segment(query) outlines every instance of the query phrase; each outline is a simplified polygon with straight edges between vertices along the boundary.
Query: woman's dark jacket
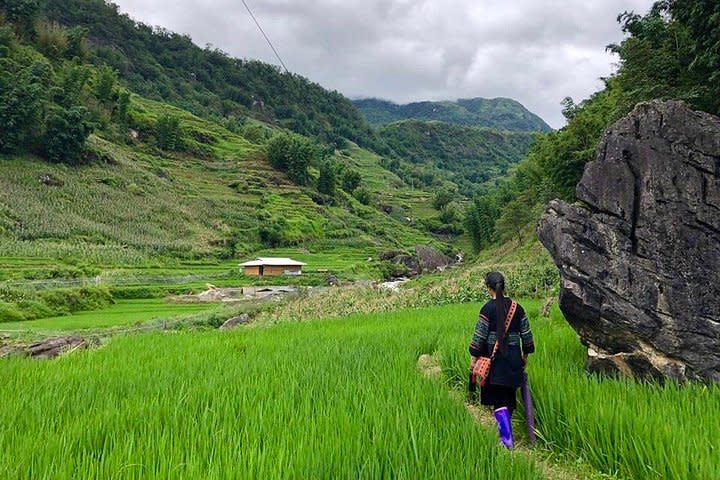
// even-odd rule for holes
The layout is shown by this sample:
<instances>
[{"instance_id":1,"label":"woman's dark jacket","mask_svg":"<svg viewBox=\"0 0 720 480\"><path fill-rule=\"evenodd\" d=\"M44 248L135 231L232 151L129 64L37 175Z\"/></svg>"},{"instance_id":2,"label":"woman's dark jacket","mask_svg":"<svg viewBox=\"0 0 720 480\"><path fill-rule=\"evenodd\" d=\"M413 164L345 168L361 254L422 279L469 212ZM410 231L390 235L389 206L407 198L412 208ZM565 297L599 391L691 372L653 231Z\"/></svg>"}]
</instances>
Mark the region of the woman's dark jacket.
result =
<instances>
[{"instance_id":1,"label":"woman's dark jacket","mask_svg":"<svg viewBox=\"0 0 720 480\"><path fill-rule=\"evenodd\" d=\"M488 382L489 384L500 385L517 388L522 384L523 370L522 354L534 353L534 343L528 319L522 307L518 305L504 340L504 346L499 349L493 362ZM497 300L491 300L482 307L472 340L469 349L470 354L474 357L490 357L497 337L498 329L504 328L504 315L498 324L496 312ZM505 312L509 311L511 299L503 298L505 305Z\"/></svg>"}]
</instances>

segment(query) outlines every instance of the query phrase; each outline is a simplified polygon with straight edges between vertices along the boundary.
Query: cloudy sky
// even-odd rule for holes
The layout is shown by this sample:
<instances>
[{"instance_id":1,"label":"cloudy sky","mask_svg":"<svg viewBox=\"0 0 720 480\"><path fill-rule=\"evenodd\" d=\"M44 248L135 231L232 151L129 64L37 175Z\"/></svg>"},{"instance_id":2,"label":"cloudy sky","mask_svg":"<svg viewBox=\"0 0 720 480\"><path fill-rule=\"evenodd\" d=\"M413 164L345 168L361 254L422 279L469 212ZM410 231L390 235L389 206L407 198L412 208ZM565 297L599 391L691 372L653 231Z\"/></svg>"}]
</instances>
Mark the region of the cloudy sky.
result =
<instances>
[{"instance_id":1,"label":"cloudy sky","mask_svg":"<svg viewBox=\"0 0 720 480\"><path fill-rule=\"evenodd\" d=\"M615 17L625 9L645 13L654 0L259 0L246 0L290 70L350 97L378 97L400 102L478 97L508 97L516 99L556 128L563 124L559 103L566 95L580 101L601 87L600 78L611 73L616 59L603 49L606 45L623 39ZM278 64L240 0L113 0L136 20L190 35L201 47L210 44L240 58L253 58Z\"/></svg>"}]
</instances>

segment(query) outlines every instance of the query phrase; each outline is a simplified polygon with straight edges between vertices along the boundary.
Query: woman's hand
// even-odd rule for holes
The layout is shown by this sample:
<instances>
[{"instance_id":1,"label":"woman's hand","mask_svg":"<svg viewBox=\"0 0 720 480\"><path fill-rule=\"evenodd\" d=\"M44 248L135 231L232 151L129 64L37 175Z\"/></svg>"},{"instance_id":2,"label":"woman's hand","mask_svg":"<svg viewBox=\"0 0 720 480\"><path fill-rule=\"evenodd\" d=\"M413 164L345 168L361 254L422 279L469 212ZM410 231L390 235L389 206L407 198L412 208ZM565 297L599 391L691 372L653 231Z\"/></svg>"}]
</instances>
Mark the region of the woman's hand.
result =
<instances>
[{"instance_id":1,"label":"woman's hand","mask_svg":"<svg viewBox=\"0 0 720 480\"><path fill-rule=\"evenodd\" d=\"M523 354L522 359L524 367L525 366L527 366L529 357L528 354Z\"/></svg>"}]
</instances>

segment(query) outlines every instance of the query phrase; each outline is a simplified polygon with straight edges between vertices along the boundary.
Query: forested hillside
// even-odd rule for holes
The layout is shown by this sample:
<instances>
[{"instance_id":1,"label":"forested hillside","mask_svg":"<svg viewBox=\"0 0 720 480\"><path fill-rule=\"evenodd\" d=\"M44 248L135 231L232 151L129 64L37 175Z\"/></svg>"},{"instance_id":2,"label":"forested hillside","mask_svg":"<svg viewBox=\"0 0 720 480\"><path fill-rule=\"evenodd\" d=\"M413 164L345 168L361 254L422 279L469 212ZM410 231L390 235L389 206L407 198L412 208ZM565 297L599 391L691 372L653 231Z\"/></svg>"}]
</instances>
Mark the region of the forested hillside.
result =
<instances>
[{"instance_id":1,"label":"forested hillside","mask_svg":"<svg viewBox=\"0 0 720 480\"><path fill-rule=\"evenodd\" d=\"M525 132L547 132L551 129L541 118L529 111L521 104L515 100L504 98L487 99L481 98L473 98L450 101L433 102L429 101L411 103L402 105L379 99L367 99L355 100L354 104L370 123L377 126L408 119L435 121L440 121L453 124L492 128L492 129Z\"/></svg>"},{"instance_id":2,"label":"forested hillside","mask_svg":"<svg viewBox=\"0 0 720 480\"><path fill-rule=\"evenodd\" d=\"M602 133L614 122L632 110L637 103L654 99L681 99L693 108L715 114L720 113L720 3L714 0L663 0L656 3L645 16L628 11L618 16L620 27L627 37L622 43L607 47L619 56L619 70L605 81L605 88L578 104L569 98L565 99L563 112L569 122L563 129L543 135L532 147L526 159L521 162L510 179L503 182L492 191L476 197L466 213L466 226L478 249L494 241L521 235L526 226L535 222L549 200L555 198L573 200L576 186L581 177L585 164L594 158Z\"/></svg>"},{"instance_id":3,"label":"forested hillside","mask_svg":"<svg viewBox=\"0 0 720 480\"><path fill-rule=\"evenodd\" d=\"M248 116L283 127L324 142L342 146L345 139L380 152L385 151L367 124L348 99L339 93L327 91L317 84L295 74L283 72L277 67L257 61L232 58L219 49L197 47L190 37L136 21L125 14L121 14L117 5L100 0L45 0L44 12L50 21L83 32L92 48L87 51L88 60L96 64L105 64L116 70L122 80L126 81L131 90L148 98L167 102L201 116L225 122L232 127Z\"/></svg>"},{"instance_id":4,"label":"forested hillside","mask_svg":"<svg viewBox=\"0 0 720 480\"><path fill-rule=\"evenodd\" d=\"M451 250L433 238L420 220L430 208L430 193L408 189L399 177L381 166L381 158L343 138L340 150L321 142L321 137L296 135L274 123L243 117L242 123L218 116L210 108L198 116L164 102L150 100L133 92L133 85L152 90L173 77L163 75L144 82L130 74L164 55L152 50L175 35L151 33L139 25L131 28L146 33L151 42L136 44L132 34L121 44L137 49L124 79L102 56L119 50L91 40L85 27L59 25L45 17L37 2L0 2L0 257L24 258L49 256L84 263L111 265L141 264L152 259L157 261L235 258L268 248L297 247L357 253L365 258L381 250L410 248L420 242ZM114 15L106 23L86 23L98 31L130 28L127 18ZM114 10L99 2L85 2L96 7L73 11L81 17ZM308 83L306 90L325 100L336 96ZM276 72L259 82L266 88L283 76ZM351 103L338 96L339 102L357 115ZM186 97L195 102L197 90ZM199 60L211 58L200 52Z\"/></svg>"},{"instance_id":5,"label":"forested hillside","mask_svg":"<svg viewBox=\"0 0 720 480\"><path fill-rule=\"evenodd\" d=\"M379 129L379 135L399 155L410 162L438 170L439 174L455 183L463 194L472 196L479 186L488 181L505 175L511 166L515 165L526 155L533 138L531 134L518 132L501 132L490 129L449 124L449 123L408 120L389 124Z\"/></svg>"}]
</instances>

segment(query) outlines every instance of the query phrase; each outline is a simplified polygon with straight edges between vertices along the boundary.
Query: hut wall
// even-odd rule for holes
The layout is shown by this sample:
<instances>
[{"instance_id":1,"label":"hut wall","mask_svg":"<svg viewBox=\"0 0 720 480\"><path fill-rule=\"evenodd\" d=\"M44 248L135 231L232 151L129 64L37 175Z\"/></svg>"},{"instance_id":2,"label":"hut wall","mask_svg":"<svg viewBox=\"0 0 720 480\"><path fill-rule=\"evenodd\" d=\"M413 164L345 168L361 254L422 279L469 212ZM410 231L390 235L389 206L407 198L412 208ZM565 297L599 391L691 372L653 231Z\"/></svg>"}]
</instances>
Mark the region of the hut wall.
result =
<instances>
[{"instance_id":1,"label":"hut wall","mask_svg":"<svg viewBox=\"0 0 720 480\"><path fill-rule=\"evenodd\" d=\"M252 276L260 276L260 267L244 267L244 271L245 275Z\"/></svg>"}]
</instances>

